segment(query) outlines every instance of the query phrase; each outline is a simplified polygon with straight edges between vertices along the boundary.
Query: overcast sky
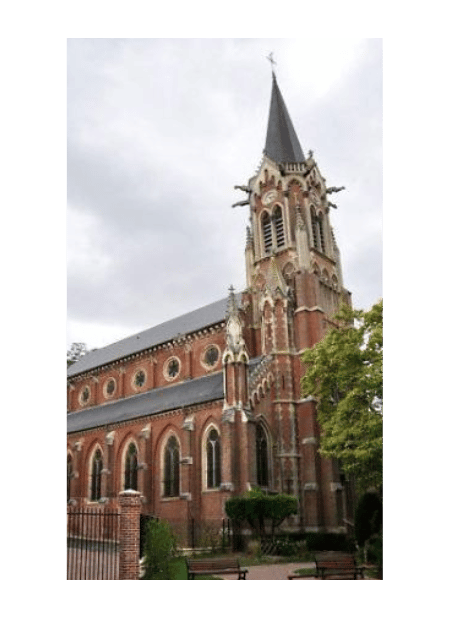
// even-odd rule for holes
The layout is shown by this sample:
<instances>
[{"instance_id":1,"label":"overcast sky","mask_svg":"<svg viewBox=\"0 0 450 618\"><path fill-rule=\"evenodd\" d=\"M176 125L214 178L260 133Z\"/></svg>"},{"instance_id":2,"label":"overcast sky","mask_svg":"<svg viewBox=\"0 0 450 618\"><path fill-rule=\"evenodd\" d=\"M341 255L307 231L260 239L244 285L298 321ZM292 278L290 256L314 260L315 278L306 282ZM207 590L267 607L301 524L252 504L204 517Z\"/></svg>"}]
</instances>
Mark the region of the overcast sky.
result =
<instances>
[{"instance_id":1,"label":"overcast sky","mask_svg":"<svg viewBox=\"0 0 450 618\"><path fill-rule=\"evenodd\" d=\"M97 348L227 296L230 283L239 290L245 287L244 251L248 209L230 207L244 195L232 187L246 183L258 167L265 141L271 90L271 67L265 56L274 51L278 83L304 152L311 149L328 186L346 186L346 190L330 197L339 207L330 213L342 259L345 285L352 292L354 307L367 309L382 296L382 39L327 39L318 45L311 39L68 39L68 173L67 252L68 309L67 343L84 342L90 348Z\"/></svg>"}]
</instances>

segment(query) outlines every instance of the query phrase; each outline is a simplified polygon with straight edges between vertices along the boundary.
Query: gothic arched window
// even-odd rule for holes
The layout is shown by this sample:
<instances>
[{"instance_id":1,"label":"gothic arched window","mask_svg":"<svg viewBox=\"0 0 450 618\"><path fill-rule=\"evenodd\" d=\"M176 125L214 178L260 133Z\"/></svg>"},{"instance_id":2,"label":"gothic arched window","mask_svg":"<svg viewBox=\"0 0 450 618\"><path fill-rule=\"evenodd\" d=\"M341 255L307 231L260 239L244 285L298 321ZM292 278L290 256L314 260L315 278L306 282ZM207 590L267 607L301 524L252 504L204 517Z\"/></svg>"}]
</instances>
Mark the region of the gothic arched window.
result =
<instances>
[{"instance_id":1,"label":"gothic arched window","mask_svg":"<svg viewBox=\"0 0 450 618\"><path fill-rule=\"evenodd\" d=\"M220 442L219 435L216 429L212 428L209 432L206 443L207 483L207 488L216 488L220 486L221 480L221 463Z\"/></svg>"},{"instance_id":2,"label":"gothic arched window","mask_svg":"<svg viewBox=\"0 0 450 618\"><path fill-rule=\"evenodd\" d=\"M282 209L277 205L274 211L273 218L275 229L275 233L276 243L277 247L282 247L285 243L285 239L283 222Z\"/></svg>"},{"instance_id":3,"label":"gothic arched window","mask_svg":"<svg viewBox=\"0 0 450 618\"><path fill-rule=\"evenodd\" d=\"M69 453L67 456L67 502L69 502L71 495L71 482L73 471L73 466L72 457Z\"/></svg>"},{"instance_id":4,"label":"gothic arched window","mask_svg":"<svg viewBox=\"0 0 450 618\"><path fill-rule=\"evenodd\" d=\"M124 490L130 489L137 490L137 464L138 466L137 457L137 450L136 445L132 442L129 446L126 455L125 459L124 482Z\"/></svg>"},{"instance_id":5,"label":"gothic arched window","mask_svg":"<svg viewBox=\"0 0 450 618\"><path fill-rule=\"evenodd\" d=\"M178 440L172 435L167 442L164 453L164 488L163 493L165 497L179 496L180 475L179 471L180 463L180 454Z\"/></svg>"},{"instance_id":6,"label":"gothic arched window","mask_svg":"<svg viewBox=\"0 0 450 618\"><path fill-rule=\"evenodd\" d=\"M102 454L99 448L96 451L92 460L91 469L91 475L90 498L92 501L96 501L100 500L101 496L101 475L103 467L103 459Z\"/></svg>"},{"instance_id":7,"label":"gothic arched window","mask_svg":"<svg viewBox=\"0 0 450 618\"><path fill-rule=\"evenodd\" d=\"M268 441L266 433L261 424L256 425L256 460L257 480L257 484L261 487L268 487L269 471L268 445Z\"/></svg>"},{"instance_id":8,"label":"gothic arched window","mask_svg":"<svg viewBox=\"0 0 450 618\"><path fill-rule=\"evenodd\" d=\"M272 227L271 220L270 216L266 210L262 215L261 222L262 232L264 248L265 253L270 253L272 246Z\"/></svg>"}]
</instances>

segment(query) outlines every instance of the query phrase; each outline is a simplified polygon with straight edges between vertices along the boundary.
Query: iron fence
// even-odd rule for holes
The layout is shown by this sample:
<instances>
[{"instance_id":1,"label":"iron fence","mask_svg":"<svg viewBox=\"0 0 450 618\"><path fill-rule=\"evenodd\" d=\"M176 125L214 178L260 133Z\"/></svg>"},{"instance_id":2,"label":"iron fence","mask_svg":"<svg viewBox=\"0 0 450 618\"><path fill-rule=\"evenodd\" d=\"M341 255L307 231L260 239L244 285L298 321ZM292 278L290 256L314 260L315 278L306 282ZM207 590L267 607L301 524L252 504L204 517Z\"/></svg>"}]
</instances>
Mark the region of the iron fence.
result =
<instances>
[{"instance_id":1,"label":"iron fence","mask_svg":"<svg viewBox=\"0 0 450 618\"><path fill-rule=\"evenodd\" d=\"M96 580L119 579L119 513L115 510L109 510L105 508L86 508L69 507L67 511L67 580Z\"/></svg>"}]
</instances>

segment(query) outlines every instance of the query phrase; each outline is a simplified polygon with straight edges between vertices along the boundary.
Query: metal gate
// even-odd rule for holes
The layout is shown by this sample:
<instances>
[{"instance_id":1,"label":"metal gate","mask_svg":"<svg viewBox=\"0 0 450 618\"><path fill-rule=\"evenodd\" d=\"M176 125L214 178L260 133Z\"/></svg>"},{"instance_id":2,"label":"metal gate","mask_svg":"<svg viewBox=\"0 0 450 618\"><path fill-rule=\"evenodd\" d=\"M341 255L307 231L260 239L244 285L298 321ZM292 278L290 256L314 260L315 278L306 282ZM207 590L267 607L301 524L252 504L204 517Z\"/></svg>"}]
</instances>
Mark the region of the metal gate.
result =
<instances>
[{"instance_id":1,"label":"metal gate","mask_svg":"<svg viewBox=\"0 0 450 618\"><path fill-rule=\"evenodd\" d=\"M120 515L117 510L109 510L105 508L91 508L69 507L67 511L67 580L96 580L119 579L119 519Z\"/></svg>"}]
</instances>

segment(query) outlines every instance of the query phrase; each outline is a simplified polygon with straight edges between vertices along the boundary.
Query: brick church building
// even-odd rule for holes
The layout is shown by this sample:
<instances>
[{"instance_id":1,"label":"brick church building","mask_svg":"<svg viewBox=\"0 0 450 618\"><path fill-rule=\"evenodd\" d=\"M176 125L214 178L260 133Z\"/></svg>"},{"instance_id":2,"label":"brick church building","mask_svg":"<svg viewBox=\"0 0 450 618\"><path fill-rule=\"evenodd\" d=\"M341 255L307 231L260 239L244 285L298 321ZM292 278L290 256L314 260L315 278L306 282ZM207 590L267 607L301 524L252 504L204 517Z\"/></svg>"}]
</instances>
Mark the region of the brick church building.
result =
<instances>
[{"instance_id":1,"label":"brick church building","mask_svg":"<svg viewBox=\"0 0 450 618\"><path fill-rule=\"evenodd\" d=\"M299 514L288 523L300 531L343 532L351 504L349 486L335 461L323 459L318 452L320 436L314 400L301 394L302 352L319 341L333 324L333 316L341 302L351 302L343 283L339 251L330 220L329 192L311 152L305 157L274 75L265 148L258 173L241 189L249 206L250 218L245 249L246 289L238 294L231 287L223 299L90 353L68 368L67 464L68 500L73 504L117 503L118 494L128 487L142 493L142 511L178 524L192 520L220 525L225 514L223 505L228 498L257 485L271 492L284 492L299 498Z\"/></svg>"}]
</instances>

